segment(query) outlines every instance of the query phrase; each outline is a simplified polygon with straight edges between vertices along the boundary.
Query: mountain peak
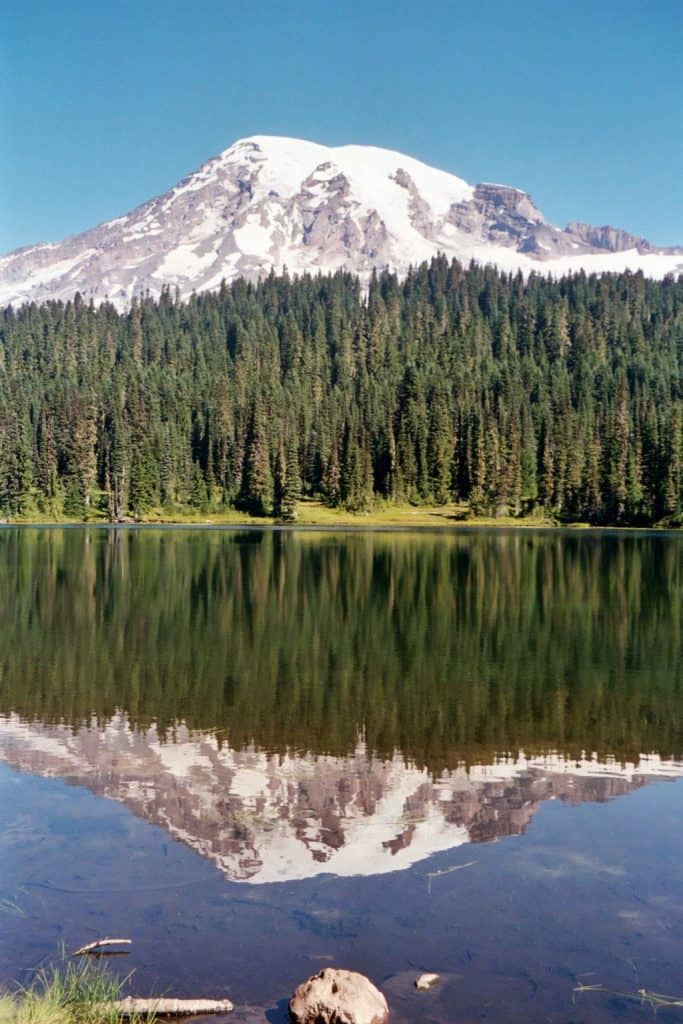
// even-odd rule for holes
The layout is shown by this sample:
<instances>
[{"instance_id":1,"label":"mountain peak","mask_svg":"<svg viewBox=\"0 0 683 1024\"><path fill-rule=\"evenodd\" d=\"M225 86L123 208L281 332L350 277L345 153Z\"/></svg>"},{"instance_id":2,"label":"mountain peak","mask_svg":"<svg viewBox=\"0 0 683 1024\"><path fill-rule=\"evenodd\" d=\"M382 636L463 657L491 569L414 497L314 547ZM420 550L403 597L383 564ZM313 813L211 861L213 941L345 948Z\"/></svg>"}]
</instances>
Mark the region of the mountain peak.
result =
<instances>
[{"instance_id":1,"label":"mountain peak","mask_svg":"<svg viewBox=\"0 0 683 1024\"><path fill-rule=\"evenodd\" d=\"M439 253L467 262L492 263L505 270L553 272L642 270L652 278L683 270L682 250L661 250L618 229L571 223L564 231L548 223L527 192L514 187L486 182L473 186L457 176L390 149L359 145L327 146L301 139L255 134L239 140L162 195L121 216L59 243L44 243L19 250L0 259L0 304L72 298L76 291L97 302L108 299L123 309L136 294L158 295L165 285L179 288L182 295L218 287L221 281L243 276L254 279L286 265L292 273L347 270L367 280L374 269L391 269L399 274Z\"/></svg>"}]
</instances>

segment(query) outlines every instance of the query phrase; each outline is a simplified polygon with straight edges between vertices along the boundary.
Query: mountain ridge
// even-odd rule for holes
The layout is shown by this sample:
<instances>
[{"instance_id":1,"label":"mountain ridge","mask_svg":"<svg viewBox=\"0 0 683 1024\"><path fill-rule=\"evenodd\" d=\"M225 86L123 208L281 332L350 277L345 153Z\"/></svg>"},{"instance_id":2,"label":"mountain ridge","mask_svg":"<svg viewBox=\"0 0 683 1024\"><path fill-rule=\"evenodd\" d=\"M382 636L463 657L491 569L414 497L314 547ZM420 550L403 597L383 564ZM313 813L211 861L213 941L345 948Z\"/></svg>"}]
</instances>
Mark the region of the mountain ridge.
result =
<instances>
[{"instance_id":1,"label":"mountain ridge","mask_svg":"<svg viewBox=\"0 0 683 1024\"><path fill-rule=\"evenodd\" d=\"M177 288L183 298L195 291L209 291L239 277L254 279L285 269L294 274L348 270L367 282L373 270L389 269L402 276L412 267L441 253L452 259L494 264L502 270L547 273L640 271L655 278L683 271L683 248L659 248L623 229L571 221L564 230L548 222L527 192L512 186L483 182L475 185L398 152L371 146L330 146L284 137L258 135L239 140L166 192L135 207L133 211L58 242L40 242L0 257L0 304L5 305L52 299L72 299L77 290L87 300L112 302L123 309L138 295L159 295L164 287Z\"/></svg>"}]
</instances>

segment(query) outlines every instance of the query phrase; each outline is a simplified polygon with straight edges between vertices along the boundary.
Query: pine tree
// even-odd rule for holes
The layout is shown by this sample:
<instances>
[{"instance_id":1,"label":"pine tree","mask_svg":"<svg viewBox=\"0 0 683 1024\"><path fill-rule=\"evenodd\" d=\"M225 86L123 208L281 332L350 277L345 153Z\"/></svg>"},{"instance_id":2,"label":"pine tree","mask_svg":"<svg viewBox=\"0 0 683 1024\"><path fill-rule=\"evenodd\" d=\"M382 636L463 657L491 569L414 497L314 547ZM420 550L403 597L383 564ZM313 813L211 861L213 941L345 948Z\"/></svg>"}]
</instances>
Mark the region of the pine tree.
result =
<instances>
[{"instance_id":1,"label":"pine tree","mask_svg":"<svg viewBox=\"0 0 683 1024\"><path fill-rule=\"evenodd\" d=\"M327 504L334 508L338 506L341 500L341 471L337 444L335 440L328 458L323 476L322 487Z\"/></svg>"},{"instance_id":2,"label":"pine tree","mask_svg":"<svg viewBox=\"0 0 683 1024\"><path fill-rule=\"evenodd\" d=\"M281 443L278 448L273 476L273 514L275 518L282 518L283 514L283 504L286 490L287 468L287 459L283 443Z\"/></svg>"},{"instance_id":3,"label":"pine tree","mask_svg":"<svg viewBox=\"0 0 683 1024\"><path fill-rule=\"evenodd\" d=\"M294 522L297 517L297 506L301 497L301 483L298 454L294 437L290 436L287 448L285 482L281 505L281 518L286 522Z\"/></svg>"},{"instance_id":4,"label":"pine tree","mask_svg":"<svg viewBox=\"0 0 683 1024\"><path fill-rule=\"evenodd\" d=\"M268 442L263 414L259 403L254 402L249 433L247 438L242 488L239 498L239 505L255 516L266 516L272 509L272 478L269 462Z\"/></svg>"},{"instance_id":5,"label":"pine tree","mask_svg":"<svg viewBox=\"0 0 683 1024\"><path fill-rule=\"evenodd\" d=\"M455 442L444 391L440 387L433 396L430 405L430 416L428 440L428 454L431 497L439 504L446 504L451 499L451 485L452 463Z\"/></svg>"}]
</instances>

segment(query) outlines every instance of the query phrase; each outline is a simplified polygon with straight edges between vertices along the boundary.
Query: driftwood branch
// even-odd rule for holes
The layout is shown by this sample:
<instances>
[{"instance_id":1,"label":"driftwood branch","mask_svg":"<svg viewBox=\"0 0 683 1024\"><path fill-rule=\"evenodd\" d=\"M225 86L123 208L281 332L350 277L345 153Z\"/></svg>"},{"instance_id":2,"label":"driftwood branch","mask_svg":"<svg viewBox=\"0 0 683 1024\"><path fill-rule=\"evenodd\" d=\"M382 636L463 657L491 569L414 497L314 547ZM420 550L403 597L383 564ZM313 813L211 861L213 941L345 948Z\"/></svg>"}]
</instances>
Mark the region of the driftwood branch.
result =
<instances>
[{"instance_id":1,"label":"driftwood branch","mask_svg":"<svg viewBox=\"0 0 683 1024\"><path fill-rule=\"evenodd\" d=\"M106 1009L115 1011L120 1016L126 1018L137 1016L189 1016L205 1014L221 1014L230 1013L234 1008L232 1002L225 1000L218 1001L206 999L142 998L129 997L105 1005Z\"/></svg>"},{"instance_id":2,"label":"driftwood branch","mask_svg":"<svg viewBox=\"0 0 683 1024\"><path fill-rule=\"evenodd\" d=\"M74 956L85 955L106 946L121 945L131 945L133 940L126 938L102 938L85 945L74 951L71 955Z\"/></svg>"},{"instance_id":3,"label":"driftwood branch","mask_svg":"<svg viewBox=\"0 0 683 1024\"><path fill-rule=\"evenodd\" d=\"M427 872L425 876L428 880L428 893L431 894L431 888L432 880L435 878L474 866L478 862L474 861L473 861L462 864L458 864L439 870L431 872Z\"/></svg>"}]
</instances>

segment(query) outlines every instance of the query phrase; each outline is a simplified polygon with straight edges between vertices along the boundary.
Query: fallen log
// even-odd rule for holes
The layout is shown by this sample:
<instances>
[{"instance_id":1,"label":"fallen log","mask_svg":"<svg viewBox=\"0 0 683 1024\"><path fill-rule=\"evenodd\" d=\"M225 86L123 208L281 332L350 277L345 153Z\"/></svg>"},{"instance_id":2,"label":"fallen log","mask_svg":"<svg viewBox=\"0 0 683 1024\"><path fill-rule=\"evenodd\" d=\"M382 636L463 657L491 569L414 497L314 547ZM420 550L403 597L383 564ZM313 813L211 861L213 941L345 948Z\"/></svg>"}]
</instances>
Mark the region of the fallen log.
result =
<instances>
[{"instance_id":1,"label":"fallen log","mask_svg":"<svg viewBox=\"0 0 683 1024\"><path fill-rule=\"evenodd\" d=\"M132 945L132 940L127 938L102 938L85 945L74 951L71 955L73 957L81 955L85 955L99 950L99 948L116 945Z\"/></svg>"},{"instance_id":2,"label":"fallen log","mask_svg":"<svg viewBox=\"0 0 683 1024\"><path fill-rule=\"evenodd\" d=\"M190 999L160 998L144 998L129 997L106 1004L106 1010L113 1010L121 1017L127 1018L137 1016L192 1016L206 1014L217 1014L230 1013L234 1008L233 1004L228 1000Z\"/></svg>"}]
</instances>

